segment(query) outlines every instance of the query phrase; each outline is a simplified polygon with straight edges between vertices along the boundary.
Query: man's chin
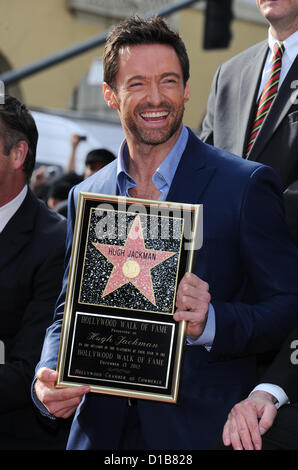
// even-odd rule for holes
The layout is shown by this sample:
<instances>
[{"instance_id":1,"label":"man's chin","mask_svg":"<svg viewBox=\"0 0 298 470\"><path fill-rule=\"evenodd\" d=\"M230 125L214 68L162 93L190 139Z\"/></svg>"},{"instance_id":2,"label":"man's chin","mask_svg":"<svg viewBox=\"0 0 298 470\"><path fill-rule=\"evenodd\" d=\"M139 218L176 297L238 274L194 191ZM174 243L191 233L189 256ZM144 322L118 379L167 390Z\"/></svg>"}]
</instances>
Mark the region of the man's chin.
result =
<instances>
[{"instance_id":1,"label":"man's chin","mask_svg":"<svg viewBox=\"0 0 298 470\"><path fill-rule=\"evenodd\" d=\"M179 127L179 125L170 129L158 130L153 130L147 131L139 130L138 134L141 140L144 144L155 146L160 145L166 142L178 131Z\"/></svg>"}]
</instances>

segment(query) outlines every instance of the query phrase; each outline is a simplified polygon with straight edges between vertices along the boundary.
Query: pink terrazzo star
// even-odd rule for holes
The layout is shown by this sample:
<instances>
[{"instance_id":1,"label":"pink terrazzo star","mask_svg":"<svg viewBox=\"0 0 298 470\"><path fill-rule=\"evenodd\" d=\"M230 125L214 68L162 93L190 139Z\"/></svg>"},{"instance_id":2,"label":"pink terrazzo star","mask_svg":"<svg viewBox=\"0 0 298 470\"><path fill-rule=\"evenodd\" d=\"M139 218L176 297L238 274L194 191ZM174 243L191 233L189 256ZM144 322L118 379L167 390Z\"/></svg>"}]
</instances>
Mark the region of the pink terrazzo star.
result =
<instances>
[{"instance_id":1,"label":"pink terrazzo star","mask_svg":"<svg viewBox=\"0 0 298 470\"><path fill-rule=\"evenodd\" d=\"M130 282L156 307L155 297L151 275L151 269L177 253L175 252L167 252L158 250L146 249L145 246L142 228L139 215L137 215L134 220L129 231L127 238L124 245L111 245L96 243L92 243L114 266L106 286L102 295L104 297L124 285Z\"/></svg>"}]
</instances>

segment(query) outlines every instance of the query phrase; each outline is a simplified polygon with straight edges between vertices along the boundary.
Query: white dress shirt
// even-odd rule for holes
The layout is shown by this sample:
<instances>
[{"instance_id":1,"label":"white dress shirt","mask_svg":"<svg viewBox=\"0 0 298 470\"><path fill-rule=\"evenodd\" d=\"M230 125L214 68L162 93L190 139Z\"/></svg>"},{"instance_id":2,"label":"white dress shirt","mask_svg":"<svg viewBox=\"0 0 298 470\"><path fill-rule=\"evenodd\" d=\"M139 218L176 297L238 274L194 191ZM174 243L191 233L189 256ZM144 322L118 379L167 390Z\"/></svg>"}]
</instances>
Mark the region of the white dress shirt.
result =
<instances>
[{"instance_id":1,"label":"white dress shirt","mask_svg":"<svg viewBox=\"0 0 298 470\"><path fill-rule=\"evenodd\" d=\"M298 31L295 32L285 40L283 42L285 49L282 59L282 64L278 86L279 89L281 85L288 72L294 61L297 55L298 49ZM263 70L262 77L260 85L258 97L259 97L264 88L264 87L268 80L272 64L273 54L273 46L278 41L274 38L269 29L268 36L268 44L270 49L268 52L267 58Z\"/></svg>"},{"instance_id":2,"label":"white dress shirt","mask_svg":"<svg viewBox=\"0 0 298 470\"><path fill-rule=\"evenodd\" d=\"M277 400L276 404L275 402L275 407L278 408L283 405L284 405L290 402L289 401L288 397L282 388L274 384L268 383L261 383L253 389L252 393L255 391L264 391L269 393L274 396Z\"/></svg>"},{"instance_id":3,"label":"white dress shirt","mask_svg":"<svg viewBox=\"0 0 298 470\"><path fill-rule=\"evenodd\" d=\"M0 233L2 232L9 221L20 207L26 196L28 190L28 186L26 184L23 189L21 191L16 197L6 204L4 206L0 207Z\"/></svg>"}]
</instances>

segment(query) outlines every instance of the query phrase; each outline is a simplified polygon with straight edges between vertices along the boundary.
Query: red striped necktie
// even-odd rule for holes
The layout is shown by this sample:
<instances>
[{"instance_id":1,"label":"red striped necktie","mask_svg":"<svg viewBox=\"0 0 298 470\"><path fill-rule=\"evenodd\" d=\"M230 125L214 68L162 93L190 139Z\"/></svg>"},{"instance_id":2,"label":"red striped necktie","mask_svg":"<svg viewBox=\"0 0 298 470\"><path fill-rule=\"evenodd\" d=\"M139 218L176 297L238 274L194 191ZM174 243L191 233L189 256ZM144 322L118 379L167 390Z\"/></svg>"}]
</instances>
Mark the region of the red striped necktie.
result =
<instances>
[{"instance_id":1,"label":"red striped necktie","mask_svg":"<svg viewBox=\"0 0 298 470\"><path fill-rule=\"evenodd\" d=\"M259 131L264 121L272 103L277 93L282 61L282 56L285 49L283 43L278 41L274 44L273 48L274 54L272 64L268 81L265 86L262 92L258 102L256 115L251 131L249 139L247 148L246 155L248 155L255 141Z\"/></svg>"}]
</instances>

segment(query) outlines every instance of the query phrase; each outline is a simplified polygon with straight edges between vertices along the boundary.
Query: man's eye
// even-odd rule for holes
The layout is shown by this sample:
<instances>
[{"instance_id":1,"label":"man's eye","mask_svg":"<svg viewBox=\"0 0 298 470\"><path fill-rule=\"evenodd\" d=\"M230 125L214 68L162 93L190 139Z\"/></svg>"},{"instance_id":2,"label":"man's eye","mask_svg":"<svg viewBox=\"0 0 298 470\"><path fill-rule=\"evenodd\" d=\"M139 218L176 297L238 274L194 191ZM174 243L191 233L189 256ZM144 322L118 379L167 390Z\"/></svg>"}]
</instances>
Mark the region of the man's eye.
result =
<instances>
[{"instance_id":1,"label":"man's eye","mask_svg":"<svg viewBox=\"0 0 298 470\"><path fill-rule=\"evenodd\" d=\"M142 86L142 83L140 82L136 82L134 83L133 83L129 86L132 88Z\"/></svg>"},{"instance_id":2,"label":"man's eye","mask_svg":"<svg viewBox=\"0 0 298 470\"><path fill-rule=\"evenodd\" d=\"M169 78L170 79L166 79L161 82L164 84L176 84L177 82L177 80Z\"/></svg>"}]
</instances>

